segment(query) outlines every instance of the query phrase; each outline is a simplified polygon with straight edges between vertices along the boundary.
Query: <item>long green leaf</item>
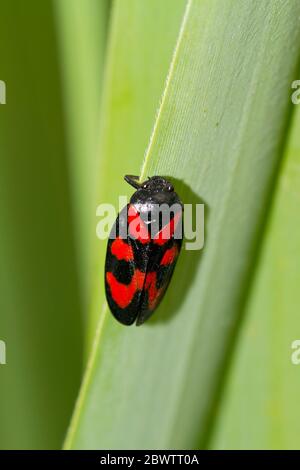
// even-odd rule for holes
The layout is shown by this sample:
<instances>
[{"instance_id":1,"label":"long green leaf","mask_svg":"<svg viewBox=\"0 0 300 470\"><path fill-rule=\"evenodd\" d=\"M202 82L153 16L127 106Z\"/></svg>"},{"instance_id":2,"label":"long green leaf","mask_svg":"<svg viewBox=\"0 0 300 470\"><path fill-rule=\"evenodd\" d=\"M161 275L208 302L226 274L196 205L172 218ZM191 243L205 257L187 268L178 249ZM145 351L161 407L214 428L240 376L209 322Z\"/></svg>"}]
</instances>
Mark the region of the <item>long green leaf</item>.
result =
<instances>
[{"instance_id":1,"label":"long green leaf","mask_svg":"<svg viewBox=\"0 0 300 470\"><path fill-rule=\"evenodd\" d=\"M0 242L0 339L6 341L7 365L0 365L0 447L5 449L14 448L60 448L79 383L82 364L82 332L73 241L73 229L71 217L64 140L59 75L52 2L33 0L27 2L17 0L1 2L0 55L0 78L6 82L7 103L0 106L0 209L1 219Z\"/></svg>"},{"instance_id":2,"label":"long green leaf","mask_svg":"<svg viewBox=\"0 0 300 470\"><path fill-rule=\"evenodd\" d=\"M299 212L300 190L300 113L298 109L293 123L291 136L286 150L270 221L267 229L255 283L239 340L234 355L234 359L225 393L220 403L220 417L216 425L210 445L219 448L299 449L300 443L299 439L300 417L298 392L300 384L300 374L299 365L292 363L292 342L300 339L299 296L300 270L298 258L300 234Z\"/></svg>"},{"instance_id":3,"label":"long green leaf","mask_svg":"<svg viewBox=\"0 0 300 470\"><path fill-rule=\"evenodd\" d=\"M96 158L98 149L99 117L105 52L106 48L106 36L109 8L109 0L54 0L56 19L60 50L60 64L62 76L63 90L69 159L68 167L70 172L76 244L80 277L81 294L83 302L83 308L86 312L90 295L91 261L91 244L94 234L93 226L95 209L96 173Z\"/></svg>"},{"instance_id":4,"label":"long green leaf","mask_svg":"<svg viewBox=\"0 0 300 470\"><path fill-rule=\"evenodd\" d=\"M154 174L171 175L178 191L185 203L204 201L206 205L206 244L202 255L191 251L183 251L167 296L151 321L139 328L125 328L115 322L106 306L101 316L93 351L67 439L67 447L78 448L191 448L201 446L207 437L208 421L223 368L224 360L247 292L254 251L261 234L261 229L274 176L278 163L288 115L288 91L298 59L300 32L298 26L299 4L295 0L283 2L196 0L188 2L162 102L142 172L142 178ZM116 181L113 186L116 194L123 192L123 185Z\"/></svg>"}]
</instances>

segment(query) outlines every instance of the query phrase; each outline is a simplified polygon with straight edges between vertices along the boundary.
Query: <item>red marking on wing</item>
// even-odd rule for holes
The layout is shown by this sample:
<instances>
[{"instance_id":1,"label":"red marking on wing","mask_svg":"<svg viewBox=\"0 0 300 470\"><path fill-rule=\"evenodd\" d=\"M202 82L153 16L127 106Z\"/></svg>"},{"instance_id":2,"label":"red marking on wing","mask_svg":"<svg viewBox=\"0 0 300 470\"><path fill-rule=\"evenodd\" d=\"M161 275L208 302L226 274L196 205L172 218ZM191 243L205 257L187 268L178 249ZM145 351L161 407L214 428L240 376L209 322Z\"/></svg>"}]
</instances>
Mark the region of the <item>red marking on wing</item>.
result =
<instances>
[{"instance_id":1,"label":"red marking on wing","mask_svg":"<svg viewBox=\"0 0 300 470\"><path fill-rule=\"evenodd\" d=\"M110 289L112 297L116 304L121 308L126 308L130 304L137 290L143 290L143 286L145 277L145 273L138 270L135 270L131 280L130 284L124 284L119 282L111 272L106 272L106 279Z\"/></svg>"},{"instance_id":2,"label":"red marking on wing","mask_svg":"<svg viewBox=\"0 0 300 470\"><path fill-rule=\"evenodd\" d=\"M171 239L174 234L175 231L179 221L181 218L182 214L181 210L174 215L174 216L170 221L170 222L163 227L155 236L153 240L155 244L161 245L165 244L167 241Z\"/></svg>"},{"instance_id":3,"label":"red marking on wing","mask_svg":"<svg viewBox=\"0 0 300 470\"><path fill-rule=\"evenodd\" d=\"M160 297L160 294L163 289L159 289L156 287L157 277L157 273L155 272L149 272L147 274L144 288L148 291L148 307L151 311L152 310L154 309Z\"/></svg>"},{"instance_id":4,"label":"red marking on wing","mask_svg":"<svg viewBox=\"0 0 300 470\"><path fill-rule=\"evenodd\" d=\"M160 263L160 265L168 265L172 264L178 255L178 250L177 245L174 245L174 246L166 250Z\"/></svg>"},{"instance_id":5,"label":"red marking on wing","mask_svg":"<svg viewBox=\"0 0 300 470\"><path fill-rule=\"evenodd\" d=\"M150 242L150 236L147 228L145 224L142 220L139 214L139 213L133 205L131 205L128 210L128 218L129 232L131 236L135 239L139 240L140 242L145 244Z\"/></svg>"},{"instance_id":6,"label":"red marking on wing","mask_svg":"<svg viewBox=\"0 0 300 470\"><path fill-rule=\"evenodd\" d=\"M129 261L133 260L134 258L132 247L128 244L124 242L123 238L117 237L113 242L111 246L111 252L118 260L122 260Z\"/></svg>"}]
</instances>

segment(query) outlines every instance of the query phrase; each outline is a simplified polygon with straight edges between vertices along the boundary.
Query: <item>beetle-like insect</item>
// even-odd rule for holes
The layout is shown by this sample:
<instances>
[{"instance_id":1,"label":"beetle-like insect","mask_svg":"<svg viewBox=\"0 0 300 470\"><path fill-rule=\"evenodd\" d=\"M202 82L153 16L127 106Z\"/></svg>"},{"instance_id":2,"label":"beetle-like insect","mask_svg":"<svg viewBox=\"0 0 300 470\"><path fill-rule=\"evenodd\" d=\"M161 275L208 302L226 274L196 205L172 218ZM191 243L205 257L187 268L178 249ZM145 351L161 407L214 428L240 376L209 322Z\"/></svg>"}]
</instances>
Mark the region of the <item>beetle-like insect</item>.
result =
<instances>
[{"instance_id":1,"label":"beetle-like insect","mask_svg":"<svg viewBox=\"0 0 300 470\"><path fill-rule=\"evenodd\" d=\"M123 324L130 325L136 321L136 325L141 325L150 317L162 299L168 286L182 245L183 229L183 205L172 184L164 178L159 176L154 176L140 184L137 176L127 175L123 178L136 189L129 202L118 215L110 234L108 242L105 266L105 286L107 301L111 311L115 318Z\"/></svg>"}]
</instances>

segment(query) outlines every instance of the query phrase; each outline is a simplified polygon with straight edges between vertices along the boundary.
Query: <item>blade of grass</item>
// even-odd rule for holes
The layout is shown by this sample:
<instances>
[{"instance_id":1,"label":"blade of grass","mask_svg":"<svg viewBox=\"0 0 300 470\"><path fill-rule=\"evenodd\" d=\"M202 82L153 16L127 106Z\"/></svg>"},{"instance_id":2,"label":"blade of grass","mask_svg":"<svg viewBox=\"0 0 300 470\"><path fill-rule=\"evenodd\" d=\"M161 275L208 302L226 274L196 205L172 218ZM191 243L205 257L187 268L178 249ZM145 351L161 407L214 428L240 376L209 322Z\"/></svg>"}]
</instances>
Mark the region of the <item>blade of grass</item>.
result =
<instances>
[{"instance_id":1,"label":"blade of grass","mask_svg":"<svg viewBox=\"0 0 300 470\"><path fill-rule=\"evenodd\" d=\"M300 110L297 109L291 130L291 135L286 149L270 220L266 232L255 283L251 295L246 318L241 331L224 395L220 403L220 416L215 428L210 445L217 448L260 449L299 449L299 431L300 415L298 401L300 381L299 368L291 362L293 350L291 346L293 341L300 338L300 321L298 307L300 301L299 292L300 274L298 253L300 234L299 212L300 190Z\"/></svg>"},{"instance_id":2,"label":"blade of grass","mask_svg":"<svg viewBox=\"0 0 300 470\"><path fill-rule=\"evenodd\" d=\"M0 339L6 341L7 365L0 365L0 447L4 449L17 448L60 448L80 379L82 359L81 315L79 304L69 198L59 81L53 12L51 2L17 0L13 2L1 2L1 24L0 35L1 79L6 81L7 104L0 107L0 186L1 190L0 207L1 220L0 243Z\"/></svg>"},{"instance_id":3,"label":"blade of grass","mask_svg":"<svg viewBox=\"0 0 300 470\"><path fill-rule=\"evenodd\" d=\"M125 174L138 174L142 158L148 141L158 104L163 88L186 0L147 0L142 2L138 0L117 0L113 6L111 29L108 51L102 111L102 121L100 137L100 161L98 174L99 186L97 202L111 203L117 207L120 184ZM89 345L93 339L100 310L102 306L104 293L102 275L106 246L106 242L96 240L94 274L94 284L93 288L96 298L91 314L89 333ZM130 194L130 186L123 184L122 194Z\"/></svg>"},{"instance_id":4,"label":"blade of grass","mask_svg":"<svg viewBox=\"0 0 300 470\"><path fill-rule=\"evenodd\" d=\"M300 37L298 25L299 6L298 2L220 1L203 0L188 2L162 102L143 168L142 177L153 174L171 175L185 203L204 201L206 205L206 245L200 261L199 253L184 251L167 295L151 322L140 328L125 328L116 323L106 307L101 317L92 355L76 408L66 444L66 448L194 448L202 445L205 440L210 412L215 403L215 393L223 372L223 364L247 291L254 251L261 234L261 228L278 163L288 115L288 92L299 55L298 44ZM115 195L124 190L120 182Z\"/></svg>"},{"instance_id":5,"label":"blade of grass","mask_svg":"<svg viewBox=\"0 0 300 470\"><path fill-rule=\"evenodd\" d=\"M95 176L99 120L99 113L102 85L102 79L106 46L106 37L109 12L109 0L55 0L54 4L60 49L60 63L62 75L66 125L69 156L69 169L70 173L77 253L83 309L86 313L90 296L91 260L91 241L94 235L94 207L96 183Z\"/></svg>"}]
</instances>

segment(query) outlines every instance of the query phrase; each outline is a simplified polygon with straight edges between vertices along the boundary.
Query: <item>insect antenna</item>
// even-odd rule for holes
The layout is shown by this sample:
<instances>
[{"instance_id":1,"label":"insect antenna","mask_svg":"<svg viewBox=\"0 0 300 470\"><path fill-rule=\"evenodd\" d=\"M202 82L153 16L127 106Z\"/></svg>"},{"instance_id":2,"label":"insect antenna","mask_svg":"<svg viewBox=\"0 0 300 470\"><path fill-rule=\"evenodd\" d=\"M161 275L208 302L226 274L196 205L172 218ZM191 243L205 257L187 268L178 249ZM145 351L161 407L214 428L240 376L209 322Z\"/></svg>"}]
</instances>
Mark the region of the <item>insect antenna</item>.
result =
<instances>
[{"instance_id":1,"label":"insect antenna","mask_svg":"<svg viewBox=\"0 0 300 470\"><path fill-rule=\"evenodd\" d=\"M139 183L139 176L129 175L125 175L124 178L124 180L136 189L139 189L141 187L141 183Z\"/></svg>"}]
</instances>

